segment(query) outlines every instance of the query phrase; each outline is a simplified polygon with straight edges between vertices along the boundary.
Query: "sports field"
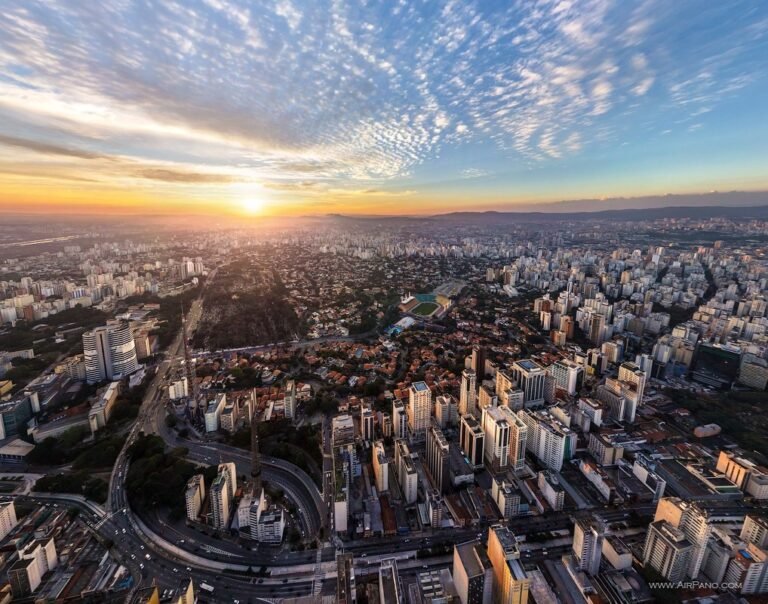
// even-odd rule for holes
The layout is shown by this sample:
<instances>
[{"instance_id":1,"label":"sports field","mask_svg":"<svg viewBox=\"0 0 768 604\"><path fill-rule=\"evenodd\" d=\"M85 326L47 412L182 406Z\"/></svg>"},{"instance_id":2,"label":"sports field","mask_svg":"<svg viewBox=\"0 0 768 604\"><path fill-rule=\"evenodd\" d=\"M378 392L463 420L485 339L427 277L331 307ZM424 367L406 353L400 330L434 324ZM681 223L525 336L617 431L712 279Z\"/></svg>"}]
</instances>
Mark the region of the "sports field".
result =
<instances>
[{"instance_id":1,"label":"sports field","mask_svg":"<svg viewBox=\"0 0 768 604\"><path fill-rule=\"evenodd\" d=\"M412 309L410 313L415 315L427 317L433 314L439 307L439 305L433 302L422 302Z\"/></svg>"}]
</instances>

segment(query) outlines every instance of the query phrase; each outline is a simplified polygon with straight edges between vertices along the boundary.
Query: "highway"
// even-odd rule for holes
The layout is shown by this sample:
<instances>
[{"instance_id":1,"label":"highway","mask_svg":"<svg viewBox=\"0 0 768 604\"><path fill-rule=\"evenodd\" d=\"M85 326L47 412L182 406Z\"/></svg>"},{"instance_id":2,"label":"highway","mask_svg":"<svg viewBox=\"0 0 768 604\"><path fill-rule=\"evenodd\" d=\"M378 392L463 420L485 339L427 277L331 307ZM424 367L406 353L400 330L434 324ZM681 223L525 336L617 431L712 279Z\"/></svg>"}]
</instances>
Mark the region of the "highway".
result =
<instances>
[{"instance_id":1,"label":"highway","mask_svg":"<svg viewBox=\"0 0 768 604\"><path fill-rule=\"evenodd\" d=\"M161 390L173 366L173 361L183 353L184 335L182 330L169 347L149 385L137 419L130 431L124 447L117 459L111 474L104 522L97 530L100 536L113 541L122 558L138 579L137 586L155 581L163 587L175 587L185 573L194 577L197 585L202 581L214 586L215 590L212 601L227 601L254 602L256 596L272 598L312 594L315 572L305 567L316 562L317 551L275 553L267 548L252 551L227 541L210 539L207 550L199 546L195 552L187 551L188 540L177 539L175 543L167 540L165 527L151 527L133 514L127 501L125 485L129 464L127 450L141 433L158 433L171 446L188 447L190 460L206 465L219 463L220 459L237 463L238 474L250 474L250 454L243 450L216 443L205 443L180 439L166 427L164 401ZM326 514L321 495L309 476L298 468L282 460L262 457L264 478L280 486L299 511L299 520L306 535L316 535L324 524ZM283 570L295 566L298 572L293 575L274 577L255 577L251 572L265 566ZM187 334L192 334L202 314L202 295L192 305L187 316ZM320 554L323 560L333 560L334 550L330 548ZM197 534L198 540L206 536Z\"/></svg>"}]
</instances>

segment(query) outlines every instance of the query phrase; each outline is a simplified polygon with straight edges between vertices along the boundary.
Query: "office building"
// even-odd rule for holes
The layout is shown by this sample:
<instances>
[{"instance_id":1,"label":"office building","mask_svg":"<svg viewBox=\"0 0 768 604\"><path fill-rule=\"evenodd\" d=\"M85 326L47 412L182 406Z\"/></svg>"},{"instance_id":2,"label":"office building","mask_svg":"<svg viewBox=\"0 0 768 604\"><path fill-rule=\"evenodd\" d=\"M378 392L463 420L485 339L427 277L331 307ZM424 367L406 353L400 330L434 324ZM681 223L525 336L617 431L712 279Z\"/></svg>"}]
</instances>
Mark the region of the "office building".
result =
<instances>
[{"instance_id":1,"label":"office building","mask_svg":"<svg viewBox=\"0 0 768 604\"><path fill-rule=\"evenodd\" d=\"M583 367L567 359L563 359L557 361L547 368L547 372L554 378L556 388L563 390L569 395L573 396L579 391L583 382L583 376L584 372Z\"/></svg>"},{"instance_id":2,"label":"office building","mask_svg":"<svg viewBox=\"0 0 768 604\"><path fill-rule=\"evenodd\" d=\"M699 343L696 349L692 360L690 376L692 380L710 387L721 389L729 389L737 379L739 375L741 359L741 350L734 346L719 344Z\"/></svg>"},{"instance_id":3,"label":"office building","mask_svg":"<svg viewBox=\"0 0 768 604\"><path fill-rule=\"evenodd\" d=\"M695 502L685 501L676 497L667 497L659 500L654 518L655 521L664 521L669 525L681 531L691 546L689 566L687 576L691 578L697 578L706 555L708 542L712 534L713 525L706 510Z\"/></svg>"},{"instance_id":4,"label":"office building","mask_svg":"<svg viewBox=\"0 0 768 604\"><path fill-rule=\"evenodd\" d=\"M456 400L450 395L441 395L436 398L435 405L435 420L440 428L443 429L454 426L457 424L458 413Z\"/></svg>"},{"instance_id":5,"label":"office building","mask_svg":"<svg viewBox=\"0 0 768 604\"><path fill-rule=\"evenodd\" d=\"M127 322L113 322L86 332L82 335L86 372L87 383L95 383L108 380L120 379L133 373L138 370L138 363L133 335Z\"/></svg>"},{"instance_id":6,"label":"office building","mask_svg":"<svg viewBox=\"0 0 768 604\"><path fill-rule=\"evenodd\" d=\"M524 392L524 404L526 408L545 404L545 378L546 372L542 367L532 360L527 359L516 361L513 364L510 371L513 379L516 383L518 388Z\"/></svg>"},{"instance_id":7,"label":"office building","mask_svg":"<svg viewBox=\"0 0 768 604\"><path fill-rule=\"evenodd\" d=\"M484 379L486 372L486 352L484 348L476 344L472 349L470 364L471 369L480 380Z\"/></svg>"},{"instance_id":8,"label":"office building","mask_svg":"<svg viewBox=\"0 0 768 604\"><path fill-rule=\"evenodd\" d=\"M409 389L408 418L408 424L411 436L415 440L423 441L426 436L426 432L429 427L432 405L432 394L426 382L414 382Z\"/></svg>"},{"instance_id":9,"label":"office building","mask_svg":"<svg viewBox=\"0 0 768 604\"><path fill-rule=\"evenodd\" d=\"M501 525L496 525L489 528L487 553L493 570L493 579L492 600L494 604L527 604L530 582L520 561L520 554L515 535L507 528Z\"/></svg>"},{"instance_id":10,"label":"office building","mask_svg":"<svg viewBox=\"0 0 768 604\"><path fill-rule=\"evenodd\" d=\"M590 575L596 575L600 569L601 556L605 534L605 530L601 522L594 518L578 518L575 524L574 531L574 536L572 548L575 566Z\"/></svg>"},{"instance_id":11,"label":"office building","mask_svg":"<svg viewBox=\"0 0 768 604\"><path fill-rule=\"evenodd\" d=\"M650 525L646 539L643 554L643 565L649 565L668 581L675 582L682 581L689 577L687 573L693 556L693 546L686 538L683 532L664 520L657 520Z\"/></svg>"},{"instance_id":12,"label":"office building","mask_svg":"<svg viewBox=\"0 0 768 604\"><path fill-rule=\"evenodd\" d=\"M477 394L476 373L470 369L465 369L462 373L459 400L458 414L462 416L469 413L475 415L477 414L476 402Z\"/></svg>"},{"instance_id":13,"label":"office building","mask_svg":"<svg viewBox=\"0 0 768 604\"><path fill-rule=\"evenodd\" d=\"M493 577L493 569L485 548L480 541L475 540L460 544L454 545L452 575L457 593L462 604L488 604L492 603Z\"/></svg>"},{"instance_id":14,"label":"office building","mask_svg":"<svg viewBox=\"0 0 768 604\"><path fill-rule=\"evenodd\" d=\"M443 433L440 429L433 425L429 429L427 434L426 453L427 468L431 477L435 489L441 494L446 492L450 483L449 470L449 445Z\"/></svg>"},{"instance_id":15,"label":"office building","mask_svg":"<svg viewBox=\"0 0 768 604\"><path fill-rule=\"evenodd\" d=\"M483 409L482 418L482 425L485 436L485 460L489 467L497 471L507 467L509 462L510 429L508 419L508 414L503 412L506 406L492 408L491 407Z\"/></svg>"},{"instance_id":16,"label":"office building","mask_svg":"<svg viewBox=\"0 0 768 604\"><path fill-rule=\"evenodd\" d=\"M460 428L459 439L461 451L472 469L475 470L482 469L484 464L484 448L485 434L481 425L474 416L469 414L462 416L460 423Z\"/></svg>"}]
</instances>

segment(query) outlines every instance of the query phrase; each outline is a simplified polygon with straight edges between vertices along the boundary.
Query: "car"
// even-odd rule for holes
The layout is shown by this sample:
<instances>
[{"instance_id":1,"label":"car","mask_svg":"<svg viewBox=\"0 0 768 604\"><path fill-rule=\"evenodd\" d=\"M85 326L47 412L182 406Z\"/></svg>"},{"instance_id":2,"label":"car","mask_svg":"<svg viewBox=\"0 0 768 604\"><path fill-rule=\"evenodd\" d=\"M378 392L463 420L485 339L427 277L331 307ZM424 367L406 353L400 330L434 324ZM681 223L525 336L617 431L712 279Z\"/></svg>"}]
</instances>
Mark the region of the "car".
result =
<instances>
[{"instance_id":1,"label":"car","mask_svg":"<svg viewBox=\"0 0 768 604\"><path fill-rule=\"evenodd\" d=\"M264 579L263 578L259 578L257 582L258 584L262 584L264 581Z\"/></svg>"},{"instance_id":2,"label":"car","mask_svg":"<svg viewBox=\"0 0 768 604\"><path fill-rule=\"evenodd\" d=\"M143 550L146 548L142 545L140 545L141 550Z\"/></svg>"},{"instance_id":3,"label":"car","mask_svg":"<svg viewBox=\"0 0 768 604\"><path fill-rule=\"evenodd\" d=\"M363 558L367 557L367 554L365 553L364 552L361 556L361 558Z\"/></svg>"},{"instance_id":4,"label":"car","mask_svg":"<svg viewBox=\"0 0 768 604\"><path fill-rule=\"evenodd\" d=\"M135 554L131 554L131 559L134 560L135 560L136 557Z\"/></svg>"},{"instance_id":5,"label":"car","mask_svg":"<svg viewBox=\"0 0 768 604\"><path fill-rule=\"evenodd\" d=\"M122 530L123 535L124 534L128 533L127 532L127 531L124 527Z\"/></svg>"},{"instance_id":6,"label":"car","mask_svg":"<svg viewBox=\"0 0 768 604\"><path fill-rule=\"evenodd\" d=\"M144 565L143 563L139 563L141 564L139 565L142 570L144 569Z\"/></svg>"},{"instance_id":7,"label":"car","mask_svg":"<svg viewBox=\"0 0 768 604\"><path fill-rule=\"evenodd\" d=\"M174 573L178 573L179 571L177 570L179 569L174 567L173 570Z\"/></svg>"},{"instance_id":8,"label":"car","mask_svg":"<svg viewBox=\"0 0 768 604\"><path fill-rule=\"evenodd\" d=\"M409 539L405 539L404 542L404 543L408 543L412 540L408 538Z\"/></svg>"},{"instance_id":9,"label":"car","mask_svg":"<svg viewBox=\"0 0 768 604\"><path fill-rule=\"evenodd\" d=\"M191 572L192 571L191 567L188 567L187 565L186 570L187 572Z\"/></svg>"},{"instance_id":10,"label":"car","mask_svg":"<svg viewBox=\"0 0 768 604\"><path fill-rule=\"evenodd\" d=\"M428 569L429 567L429 566L425 564L425 565L422 566L423 569Z\"/></svg>"},{"instance_id":11,"label":"car","mask_svg":"<svg viewBox=\"0 0 768 604\"><path fill-rule=\"evenodd\" d=\"M150 554L146 554L145 556L146 560L150 560L151 558Z\"/></svg>"}]
</instances>

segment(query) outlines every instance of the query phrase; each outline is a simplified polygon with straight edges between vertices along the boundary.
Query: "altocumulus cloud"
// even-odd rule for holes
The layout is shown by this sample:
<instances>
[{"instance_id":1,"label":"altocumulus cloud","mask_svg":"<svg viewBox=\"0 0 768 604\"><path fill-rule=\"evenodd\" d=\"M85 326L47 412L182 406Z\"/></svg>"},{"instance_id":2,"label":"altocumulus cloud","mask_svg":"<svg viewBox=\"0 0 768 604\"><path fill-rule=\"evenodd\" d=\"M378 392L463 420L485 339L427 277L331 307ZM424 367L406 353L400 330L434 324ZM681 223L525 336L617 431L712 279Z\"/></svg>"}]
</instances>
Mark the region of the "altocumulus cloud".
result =
<instances>
[{"instance_id":1,"label":"altocumulus cloud","mask_svg":"<svg viewBox=\"0 0 768 604\"><path fill-rule=\"evenodd\" d=\"M755 27L755 11L718 3L598 0L487 1L455 0L432 2L329 0L325 1L165 0L29 0L4 6L0 34L0 145L88 160L117 155L150 164L156 159L197 166L208 163L235 168L255 179L296 179L297 185L277 184L286 189L314 189L314 180L383 182L406 176L447 149L481 142L503 156L524 161L557 161L621 130L633 111L662 127L674 120L706 117L723 93L735 93L764 73L755 51L765 46L766 28ZM234 176L148 167L134 172L140 178L191 184L231 182ZM693 15L715 27L718 35L678 43ZM51 129L51 140L42 143L20 137L25 124ZM94 151L78 151L71 142L88 136ZM16 131L3 131L2 116L17 125ZM483 175L467 170L465 178Z\"/></svg>"}]
</instances>

